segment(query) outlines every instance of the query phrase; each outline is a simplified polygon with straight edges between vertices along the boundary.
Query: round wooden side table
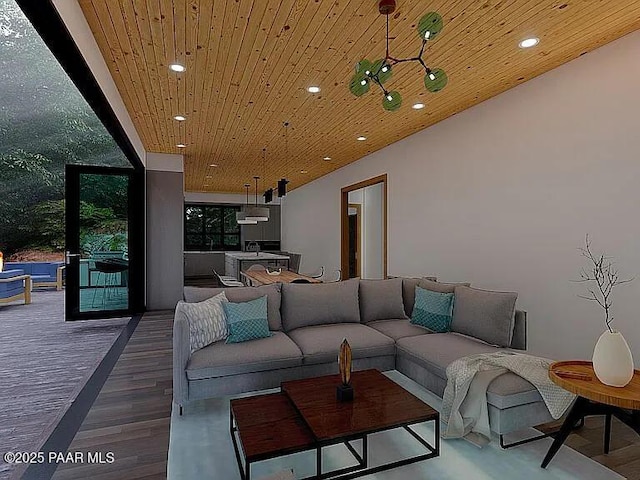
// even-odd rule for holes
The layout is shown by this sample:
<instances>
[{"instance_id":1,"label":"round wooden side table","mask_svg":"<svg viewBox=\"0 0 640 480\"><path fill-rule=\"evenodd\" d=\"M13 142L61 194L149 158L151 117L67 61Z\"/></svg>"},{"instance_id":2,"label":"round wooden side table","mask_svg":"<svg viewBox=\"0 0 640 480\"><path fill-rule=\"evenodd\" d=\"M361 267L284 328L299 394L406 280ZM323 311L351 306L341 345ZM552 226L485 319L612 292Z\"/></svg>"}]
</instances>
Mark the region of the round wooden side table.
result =
<instances>
[{"instance_id":1,"label":"round wooden side table","mask_svg":"<svg viewBox=\"0 0 640 480\"><path fill-rule=\"evenodd\" d=\"M605 453L609 453L612 415L616 417L640 434L640 370L635 370L634 376L627 386L620 388L607 386L598 380L593 369L592 362L584 361L563 361L553 363L549 368L549 376L552 381L564 389L578 396L542 463L542 469L546 467L562 445L571 432L574 426L586 416L593 415L605 415L605 430L604 447Z\"/></svg>"}]
</instances>

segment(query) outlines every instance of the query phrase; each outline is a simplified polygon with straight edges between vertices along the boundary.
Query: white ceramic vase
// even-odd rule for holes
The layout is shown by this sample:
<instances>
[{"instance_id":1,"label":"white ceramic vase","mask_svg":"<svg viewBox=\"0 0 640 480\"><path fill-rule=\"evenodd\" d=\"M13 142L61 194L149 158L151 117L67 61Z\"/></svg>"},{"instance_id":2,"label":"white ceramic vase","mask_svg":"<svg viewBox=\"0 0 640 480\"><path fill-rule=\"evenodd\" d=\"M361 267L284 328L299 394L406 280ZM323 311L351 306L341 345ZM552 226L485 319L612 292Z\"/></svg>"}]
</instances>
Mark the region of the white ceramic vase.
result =
<instances>
[{"instance_id":1,"label":"white ceramic vase","mask_svg":"<svg viewBox=\"0 0 640 480\"><path fill-rule=\"evenodd\" d=\"M616 331L612 332L606 330L599 338L595 346L593 357L593 368L598 379L605 385L616 387L625 387L631 380L634 373L634 365L632 355L628 345L621 333Z\"/></svg>"}]
</instances>

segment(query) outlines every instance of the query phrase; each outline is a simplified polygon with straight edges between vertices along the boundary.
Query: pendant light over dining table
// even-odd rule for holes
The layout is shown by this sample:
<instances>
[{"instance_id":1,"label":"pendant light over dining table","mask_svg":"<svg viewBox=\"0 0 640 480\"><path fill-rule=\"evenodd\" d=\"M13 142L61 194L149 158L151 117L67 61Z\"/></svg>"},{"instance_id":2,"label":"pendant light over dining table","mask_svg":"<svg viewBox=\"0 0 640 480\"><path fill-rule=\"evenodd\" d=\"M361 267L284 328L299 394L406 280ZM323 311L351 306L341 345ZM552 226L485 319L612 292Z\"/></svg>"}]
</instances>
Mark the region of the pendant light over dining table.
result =
<instances>
[{"instance_id":1,"label":"pendant light over dining table","mask_svg":"<svg viewBox=\"0 0 640 480\"><path fill-rule=\"evenodd\" d=\"M269 221L269 213L270 211L268 207L260 207L258 204L258 180L261 178L258 176L254 176L255 184L255 204L252 206L247 206L245 213L245 220L254 220L257 222Z\"/></svg>"},{"instance_id":2,"label":"pendant light over dining table","mask_svg":"<svg viewBox=\"0 0 640 480\"><path fill-rule=\"evenodd\" d=\"M246 215L246 210L249 206L249 192L250 184L246 183L244 186L246 190L246 204L245 209L240 211L236 212L236 223L239 225L254 225L258 223L258 220L248 219Z\"/></svg>"}]
</instances>

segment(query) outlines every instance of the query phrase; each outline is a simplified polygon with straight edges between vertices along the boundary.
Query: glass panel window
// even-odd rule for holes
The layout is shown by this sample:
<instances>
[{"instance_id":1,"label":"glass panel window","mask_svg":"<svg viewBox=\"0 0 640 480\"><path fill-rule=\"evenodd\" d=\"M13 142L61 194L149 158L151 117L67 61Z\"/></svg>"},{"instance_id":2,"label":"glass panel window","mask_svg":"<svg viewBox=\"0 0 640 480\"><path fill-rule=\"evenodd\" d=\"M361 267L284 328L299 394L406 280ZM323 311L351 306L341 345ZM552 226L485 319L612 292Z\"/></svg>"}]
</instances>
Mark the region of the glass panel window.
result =
<instances>
[{"instance_id":1,"label":"glass panel window","mask_svg":"<svg viewBox=\"0 0 640 480\"><path fill-rule=\"evenodd\" d=\"M240 211L240 206L218 205L189 204L185 206L185 251L237 250L241 250L240 228L236 221L236 212Z\"/></svg>"},{"instance_id":2,"label":"glass panel window","mask_svg":"<svg viewBox=\"0 0 640 480\"><path fill-rule=\"evenodd\" d=\"M200 234L203 230L204 220L203 212L201 207L187 207L185 210L185 231L188 233Z\"/></svg>"}]
</instances>

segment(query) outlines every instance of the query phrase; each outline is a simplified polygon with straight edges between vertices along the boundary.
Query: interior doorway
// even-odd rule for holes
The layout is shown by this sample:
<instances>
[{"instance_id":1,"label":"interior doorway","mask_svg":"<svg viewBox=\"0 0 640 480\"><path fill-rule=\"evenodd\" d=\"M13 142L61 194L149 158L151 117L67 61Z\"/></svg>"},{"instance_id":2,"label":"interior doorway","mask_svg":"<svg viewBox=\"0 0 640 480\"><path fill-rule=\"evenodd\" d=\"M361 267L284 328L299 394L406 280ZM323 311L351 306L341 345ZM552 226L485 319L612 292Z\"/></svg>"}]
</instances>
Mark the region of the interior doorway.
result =
<instances>
[{"instance_id":1,"label":"interior doorway","mask_svg":"<svg viewBox=\"0 0 640 480\"><path fill-rule=\"evenodd\" d=\"M361 238L362 204L350 203L348 207L349 233L349 259L348 278L361 277L360 257L361 258L360 246Z\"/></svg>"},{"instance_id":2,"label":"interior doorway","mask_svg":"<svg viewBox=\"0 0 640 480\"><path fill-rule=\"evenodd\" d=\"M344 187L341 192L341 268L344 279L359 277L367 279L381 279L387 277L387 174Z\"/></svg>"}]
</instances>

